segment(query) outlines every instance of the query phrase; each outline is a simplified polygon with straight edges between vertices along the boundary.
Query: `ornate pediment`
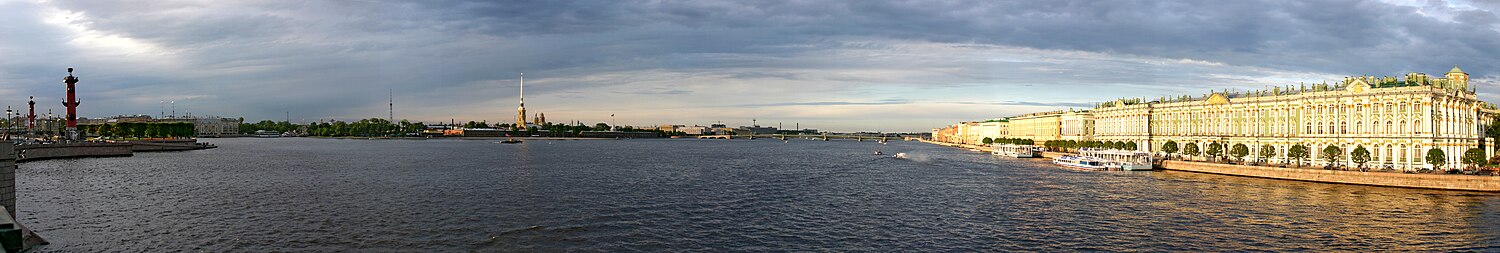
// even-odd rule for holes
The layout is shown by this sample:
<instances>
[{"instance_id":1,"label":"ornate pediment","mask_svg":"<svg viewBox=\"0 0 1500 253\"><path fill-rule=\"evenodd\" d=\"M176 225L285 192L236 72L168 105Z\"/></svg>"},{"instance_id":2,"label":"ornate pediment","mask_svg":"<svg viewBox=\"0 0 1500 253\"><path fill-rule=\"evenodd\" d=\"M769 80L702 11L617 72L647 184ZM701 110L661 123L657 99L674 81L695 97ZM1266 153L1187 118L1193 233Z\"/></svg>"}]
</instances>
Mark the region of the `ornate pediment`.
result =
<instances>
[{"instance_id":1,"label":"ornate pediment","mask_svg":"<svg viewBox=\"0 0 1500 253\"><path fill-rule=\"evenodd\" d=\"M1227 96L1221 93L1213 93L1205 102L1209 105L1218 105L1229 104L1229 100Z\"/></svg>"},{"instance_id":2,"label":"ornate pediment","mask_svg":"<svg viewBox=\"0 0 1500 253\"><path fill-rule=\"evenodd\" d=\"M1362 79L1354 79L1348 86L1348 90L1354 93L1362 93L1367 91L1370 89L1370 85Z\"/></svg>"}]
</instances>

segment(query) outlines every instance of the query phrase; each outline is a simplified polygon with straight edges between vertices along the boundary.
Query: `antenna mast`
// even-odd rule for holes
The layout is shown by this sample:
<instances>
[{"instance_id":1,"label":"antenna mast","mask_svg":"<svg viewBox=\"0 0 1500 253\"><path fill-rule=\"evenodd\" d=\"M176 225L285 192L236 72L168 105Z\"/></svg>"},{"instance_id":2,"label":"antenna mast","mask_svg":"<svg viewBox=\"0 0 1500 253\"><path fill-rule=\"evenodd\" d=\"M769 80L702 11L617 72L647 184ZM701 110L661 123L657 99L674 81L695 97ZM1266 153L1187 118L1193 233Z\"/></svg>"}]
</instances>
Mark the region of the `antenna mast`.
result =
<instances>
[{"instance_id":1,"label":"antenna mast","mask_svg":"<svg viewBox=\"0 0 1500 253\"><path fill-rule=\"evenodd\" d=\"M387 121L390 121L390 123L396 123L396 92L395 88L390 88L390 90L386 90L386 98L390 103L390 111L387 111L386 118Z\"/></svg>"}]
</instances>

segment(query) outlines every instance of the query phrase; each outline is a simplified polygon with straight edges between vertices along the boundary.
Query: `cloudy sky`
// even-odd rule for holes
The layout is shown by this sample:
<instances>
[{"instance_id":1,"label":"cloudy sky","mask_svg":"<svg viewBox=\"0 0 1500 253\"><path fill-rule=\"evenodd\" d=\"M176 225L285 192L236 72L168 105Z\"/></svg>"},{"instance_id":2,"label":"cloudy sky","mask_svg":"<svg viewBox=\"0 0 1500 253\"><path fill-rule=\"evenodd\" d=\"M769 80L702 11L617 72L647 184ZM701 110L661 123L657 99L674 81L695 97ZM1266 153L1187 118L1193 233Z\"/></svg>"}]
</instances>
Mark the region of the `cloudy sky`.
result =
<instances>
[{"instance_id":1,"label":"cloudy sky","mask_svg":"<svg viewBox=\"0 0 1500 253\"><path fill-rule=\"evenodd\" d=\"M922 131L948 123L1075 107L1115 98L1196 95L1223 89L1249 90L1275 85L1337 80L1350 75L1399 75L1407 72L1444 73L1456 64L1473 75L1485 100L1500 103L1500 64L1500 4L1478 1L1036 1L614 1L36 1L0 0L0 105L23 107L27 96L36 96L40 109L61 112L64 68L77 67L82 117L159 113L160 101L176 101L178 113L281 120L289 110L293 121L387 117L387 92L394 92L396 117L429 122L456 120L514 121L519 73L527 73L528 111L546 113L550 121L610 122L633 125L726 123L794 126L841 131Z\"/></svg>"}]
</instances>

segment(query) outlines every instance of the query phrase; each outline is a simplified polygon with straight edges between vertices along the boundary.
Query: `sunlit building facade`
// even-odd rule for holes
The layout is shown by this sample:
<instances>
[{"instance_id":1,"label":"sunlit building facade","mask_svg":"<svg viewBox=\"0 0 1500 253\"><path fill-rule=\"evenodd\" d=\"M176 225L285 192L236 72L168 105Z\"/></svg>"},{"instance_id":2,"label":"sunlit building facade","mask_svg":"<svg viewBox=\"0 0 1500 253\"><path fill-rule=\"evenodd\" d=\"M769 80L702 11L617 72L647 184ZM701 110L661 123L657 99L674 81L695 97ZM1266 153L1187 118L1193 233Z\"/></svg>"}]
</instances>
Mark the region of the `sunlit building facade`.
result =
<instances>
[{"instance_id":1,"label":"sunlit building facade","mask_svg":"<svg viewBox=\"0 0 1500 253\"><path fill-rule=\"evenodd\" d=\"M1235 144L1245 144L1251 150L1246 158L1256 158L1262 147L1267 145L1275 151L1271 161L1288 162L1287 148L1299 144L1307 146L1312 158L1305 161L1320 165L1326 164L1319 156L1327 146L1338 147L1343 154L1337 163L1353 166L1349 152L1361 145L1372 154L1368 166L1390 166L1396 168L1419 168L1426 164L1424 159L1429 149L1440 148L1447 158L1448 167L1457 167L1464 152L1485 144L1483 130L1493 117L1494 107L1477 99L1474 87L1469 84L1467 74L1455 67L1442 78L1434 78L1417 72L1403 77L1349 77L1339 83L1306 85L1248 92L1214 92L1201 97L1162 98L1145 104L1136 99L1124 99L1102 104L1093 110L1096 121L1094 139L1102 141L1135 141L1144 149L1156 152L1168 141L1173 141L1181 147L1193 142L1202 149L1211 143L1220 143L1226 151Z\"/></svg>"},{"instance_id":2,"label":"sunlit building facade","mask_svg":"<svg viewBox=\"0 0 1500 253\"><path fill-rule=\"evenodd\" d=\"M1298 144L1308 147L1309 158L1302 161L1314 165L1328 165L1319 155L1329 146L1336 147L1342 153L1337 164L1354 167L1351 152L1361 145L1370 152L1370 159L1366 166L1411 169L1427 167L1426 157L1429 149L1442 149L1448 169L1462 166L1460 158L1471 148L1482 148L1490 158L1494 140L1484 138L1484 131L1500 111L1493 105L1477 99L1475 86L1469 84L1469 75L1456 67L1439 78L1412 72L1402 77L1351 76L1337 83L1305 84L1245 92L1213 92L1200 96L1165 97L1148 102L1144 99L1121 99L1100 104L1091 110L1038 112L1009 118L1004 138L1032 139L1040 144L1050 140L1133 142L1141 149L1159 154L1167 141L1176 142L1180 151L1190 143L1204 150L1213 142L1222 145L1225 157L1235 144L1243 144L1250 149L1246 159L1259 159L1262 147L1269 147L1274 155L1268 158L1269 162L1292 162L1287 149ZM971 143L962 134L968 123L933 130L934 141Z\"/></svg>"}]
</instances>

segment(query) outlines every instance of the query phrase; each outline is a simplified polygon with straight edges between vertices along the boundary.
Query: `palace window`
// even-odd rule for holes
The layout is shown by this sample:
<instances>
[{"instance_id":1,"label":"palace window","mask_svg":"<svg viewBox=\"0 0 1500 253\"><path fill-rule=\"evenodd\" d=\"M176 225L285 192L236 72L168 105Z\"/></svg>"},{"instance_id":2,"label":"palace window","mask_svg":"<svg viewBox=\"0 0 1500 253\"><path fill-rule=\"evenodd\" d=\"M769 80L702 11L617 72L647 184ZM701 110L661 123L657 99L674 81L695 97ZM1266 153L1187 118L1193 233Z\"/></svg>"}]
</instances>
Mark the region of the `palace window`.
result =
<instances>
[{"instance_id":1,"label":"palace window","mask_svg":"<svg viewBox=\"0 0 1500 253\"><path fill-rule=\"evenodd\" d=\"M1399 162L1405 163L1407 160L1408 155L1407 150L1407 148L1404 144L1400 146L1400 151Z\"/></svg>"},{"instance_id":2,"label":"palace window","mask_svg":"<svg viewBox=\"0 0 1500 253\"><path fill-rule=\"evenodd\" d=\"M1343 134L1347 134L1348 132L1347 130L1347 126L1346 122L1340 122L1339 127L1339 133Z\"/></svg>"},{"instance_id":3,"label":"palace window","mask_svg":"<svg viewBox=\"0 0 1500 253\"><path fill-rule=\"evenodd\" d=\"M1387 145L1385 148L1385 153L1384 160L1386 163L1390 163L1391 161L1392 152L1393 146Z\"/></svg>"}]
</instances>

